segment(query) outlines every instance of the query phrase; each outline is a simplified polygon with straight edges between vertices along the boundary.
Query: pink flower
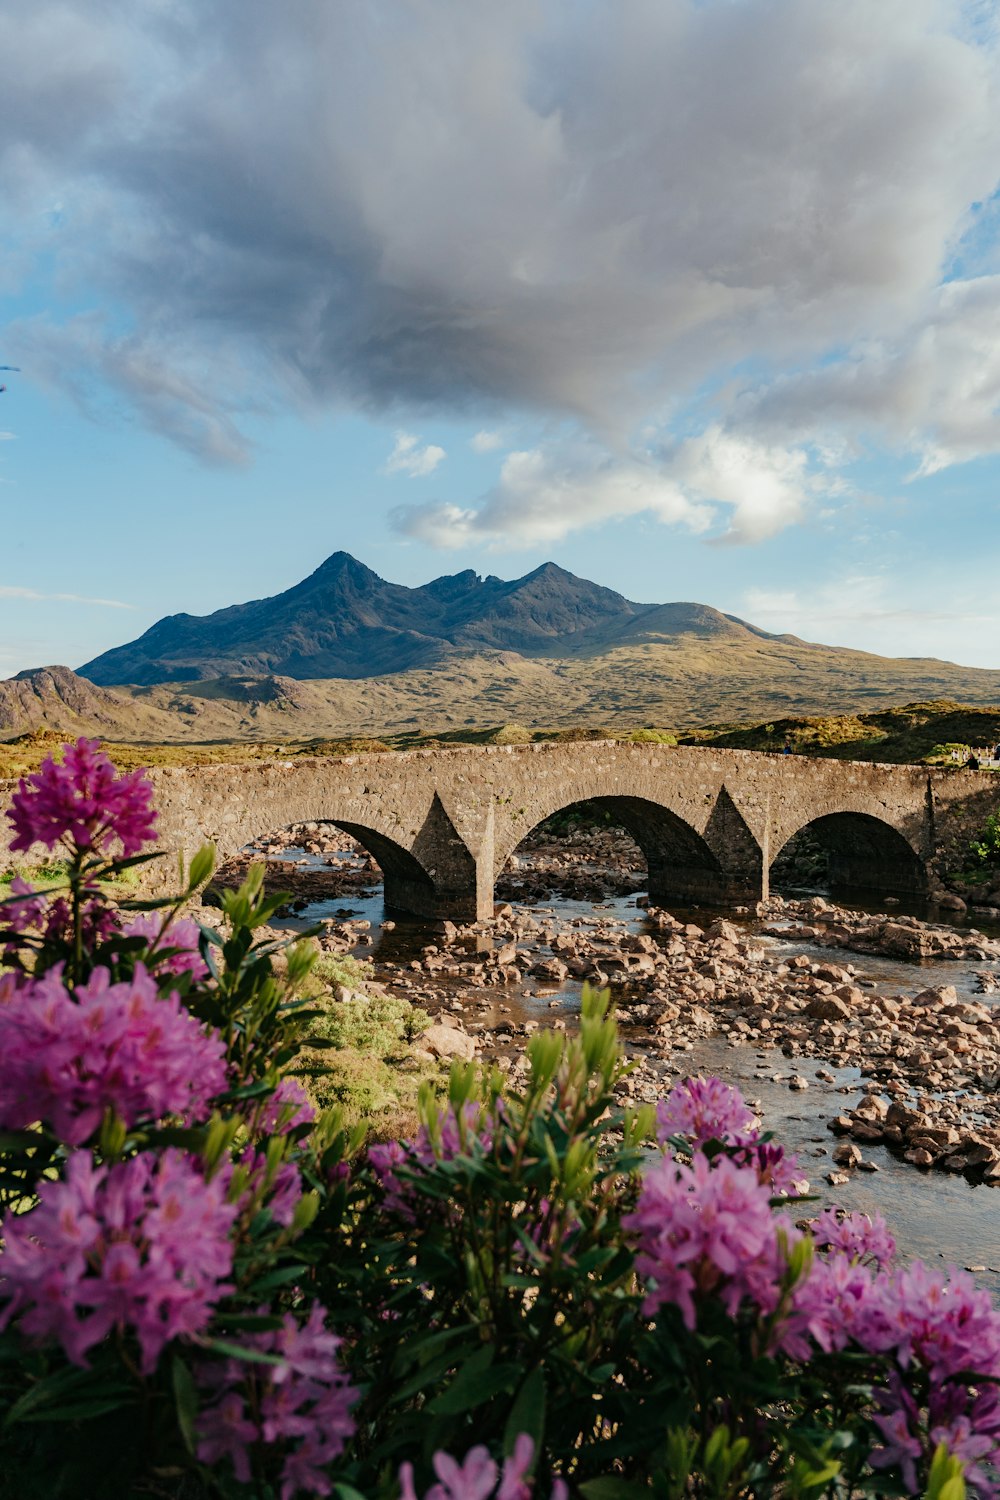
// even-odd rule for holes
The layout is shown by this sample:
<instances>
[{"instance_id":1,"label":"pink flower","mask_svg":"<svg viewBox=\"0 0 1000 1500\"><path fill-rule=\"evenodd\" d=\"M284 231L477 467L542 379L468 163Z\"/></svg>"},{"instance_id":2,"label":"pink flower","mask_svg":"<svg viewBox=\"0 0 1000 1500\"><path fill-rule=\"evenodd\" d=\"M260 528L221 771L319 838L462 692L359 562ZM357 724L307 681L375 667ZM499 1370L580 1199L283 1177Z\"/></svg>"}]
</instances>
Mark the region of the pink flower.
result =
<instances>
[{"instance_id":1,"label":"pink flower","mask_svg":"<svg viewBox=\"0 0 1000 1500\"><path fill-rule=\"evenodd\" d=\"M414 1210L420 1198L407 1178L431 1170L438 1161L451 1161L463 1153L490 1151L493 1138L493 1123L480 1106L470 1102L464 1105L459 1116L451 1105L440 1114L435 1132L422 1125L415 1140L372 1145L368 1151L368 1159L385 1193L385 1208L409 1222L414 1222Z\"/></svg>"},{"instance_id":2,"label":"pink flower","mask_svg":"<svg viewBox=\"0 0 1000 1500\"><path fill-rule=\"evenodd\" d=\"M27 851L38 842L51 850L63 840L77 850L107 851L117 841L127 858L155 839L156 814L151 807L152 787L141 770L119 776L109 758L99 750L99 741L80 738L75 745L65 745L62 765L48 756L38 772L21 781L7 814L16 834L10 845L12 851Z\"/></svg>"},{"instance_id":3,"label":"pink flower","mask_svg":"<svg viewBox=\"0 0 1000 1500\"><path fill-rule=\"evenodd\" d=\"M198 1374L203 1385L213 1393L214 1400L198 1417L198 1457L208 1464L228 1456L238 1480L248 1482L251 1474L250 1450L254 1444L268 1445L282 1454L280 1500L290 1500L297 1494L328 1496L333 1488L327 1471L355 1429L349 1411L357 1395L335 1357L341 1341L325 1328L326 1309L315 1301L306 1322L300 1325L287 1313L280 1328L251 1336L245 1341L248 1348L280 1357L279 1365L251 1364L235 1359L214 1363Z\"/></svg>"},{"instance_id":4,"label":"pink flower","mask_svg":"<svg viewBox=\"0 0 1000 1500\"><path fill-rule=\"evenodd\" d=\"M188 919L173 920L164 928L163 920L154 913L140 913L130 918L121 928L122 936L146 938L148 943L146 958L147 966L178 975L189 971L195 981L208 978L209 972L199 950L200 931L196 923ZM165 961L160 961L159 954L168 950L181 950L172 953Z\"/></svg>"},{"instance_id":5,"label":"pink flower","mask_svg":"<svg viewBox=\"0 0 1000 1500\"><path fill-rule=\"evenodd\" d=\"M271 1164L264 1153L255 1151L253 1147L246 1147L240 1159L240 1164L247 1174L245 1187L239 1199L241 1211L255 1212L264 1206L276 1222L285 1228L290 1227L294 1219L296 1208L302 1196L302 1182L299 1170L294 1162L287 1161Z\"/></svg>"},{"instance_id":6,"label":"pink flower","mask_svg":"<svg viewBox=\"0 0 1000 1500\"><path fill-rule=\"evenodd\" d=\"M42 1182L38 1205L25 1215L6 1214L3 1224L5 1248L0 1268L0 1298L6 1301L0 1328L16 1317L21 1333L32 1342L58 1341L71 1361L86 1366L86 1352L115 1328L132 1333L138 1339L143 1373L151 1373L164 1346L172 1339L203 1333L216 1303L228 1290L234 1250L228 1235L238 1210L226 1201L225 1183L217 1177L209 1183L181 1152L169 1149L161 1156L143 1155L110 1167L94 1167L89 1154L75 1151L66 1161L64 1180Z\"/></svg>"},{"instance_id":7,"label":"pink flower","mask_svg":"<svg viewBox=\"0 0 1000 1500\"><path fill-rule=\"evenodd\" d=\"M698 1077L681 1081L657 1107L658 1140L663 1144L672 1136L684 1136L696 1144L703 1144L713 1140L730 1143L745 1143L749 1132L756 1136L756 1119L737 1089L725 1084L716 1077Z\"/></svg>"},{"instance_id":8,"label":"pink flower","mask_svg":"<svg viewBox=\"0 0 1000 1500\"><path fill-rule=\"evenodd\" d=\"M919 1488L917 1469L926 1470L939 1441L966 1464L966 1479L983 1495L996 1493L982 1460L997 1466L1000 1456L1000 1316L987 1294L962 1272L933 1270L919 1262L897 1271L884 1270L879 1263L892 1241L880 1220L870 1224L854 1215L849 1223L824 1214L817 1222L819 1241L841 1240L828 1253L816 1255L809 1275L794 1288L791 1309L775 1331L775 1344L791 1357L804 1363L818 1349L830 1353L850 1346L889 1364L889 1379L877 1396L881 1410L874 1420L885 1441L870 1457L875 1467L897 1467L911 1492Z\"/></svg>"},{"instance_id":9,"label":"pink flower","mask_svg":"<svg viewBox=\"0 0 1000 1500\"><path fill-rule=\"evenodd\" d=\"M303 1124L311 1124L316 1118L316 1111L303 1085L295 1078L288 1076L282 1078L274 1092L262 1107L257 1128L261 1135L285 1134Z\"/></svg>"},{"instance_id":10,"label":"pink flower","mask_svg":"<svg viewBox=\"0 0 1000 1500\"><path fill-rule=\"evenodd\" d=\"M187 1121L202 1114L210 1100L226 1089L225 1048L217 1032L207 1031L182 1005L176 993L161 999L155 983L140 963L130 980L112 984L107 969L97 968L86 983L72 992L63 985L59 968L51 970L40 980L23 983L14 1002L0 1007L0 1053L5 1059L0 1091L0 1126L17 1129L44 1120L63 1141L76 1146L87 1140L100 1125L107 1108L113 1108L127 1126L176 1114Z\"/></svg>"},{"instance_id":11,"label":"pink flower","mask_svg":"<svg viewBox=\"0 0 1000 1500\"><path fill-rule=\"evenodd\" d=\"M752 1167L740 1167L723 1155L711 1162L697 1151L689 1167L667 1156L646 1173L637 1206L622 1222L636 1236L638 1247L636 1264L639 1275L653 1281L642 1308L650 1315L667 1302L678 1306L688 1329L696 1327L696 1294L720 1297L732 1316L746 1297L767 1313L778 1304L782 1268L778 1237L779 1228L794 1239L792 1227L772 1212L769 1190Z\"/></svg>"},{"instance_id":12,"label":"pink flower","mask_svg":"<svg viewBox=\"0 0 1000 1500\"><path fill-rule=\"evenodd\" d=\"M810 1227L816 1247L838 1249L853 1258L869 1259L879 1266L886 1266L891 1263L895 1252L895 1241L881 1215L876 1213L872 1218L860 1212L843 1213L834 1208L828 1208L821 1213Z\"/></svg>"},{"instance_id":13,"label":"pink flower","mask_svg":"<svg viewBox=\"0 0 1000 1500\"><path fill-rule=\"evenodd\" d=\"M427 1490L423 1500L488 1500L492 1495L498 1500L530 1500L534 1489L529 1477L534 1455L534 1442L528 1434L522 1433L516 1437L513 1451L504 1461L502 1473L483 1445L472 1448L461 1462L440 1449L433 1455L432 1464L439 1481ZM399 1470L400 1500L419 1500L414 1484L413 1466L405 1462ZM564 1481L557 1479L552 1488L552 1500L566 1500L568 1492Z\"/></svg>"},{"instance_id":14,"label":"pink flower","mask_svg":"<svg viewBox=\"0 0 1000 1500\"><path fill-rule=\"evenodd\" d=\"M40 925L45 911L45 897L20 877L15 877L10 884L11 899L0 908L0 918L12 933L19 934Z\"/></svg>"}]
</instances>

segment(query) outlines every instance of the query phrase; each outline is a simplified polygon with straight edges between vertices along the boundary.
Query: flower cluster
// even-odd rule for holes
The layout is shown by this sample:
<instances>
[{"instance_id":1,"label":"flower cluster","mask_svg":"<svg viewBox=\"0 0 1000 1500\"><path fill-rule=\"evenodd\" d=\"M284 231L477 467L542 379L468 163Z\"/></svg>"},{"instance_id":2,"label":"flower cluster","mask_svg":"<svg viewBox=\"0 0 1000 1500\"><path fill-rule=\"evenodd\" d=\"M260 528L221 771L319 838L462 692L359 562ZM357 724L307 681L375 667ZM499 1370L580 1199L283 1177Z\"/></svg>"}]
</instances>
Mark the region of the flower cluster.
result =
<instances>
[{"instance_id":1,"label":"flower cluster","mask_svg":"<svg viewBox=\"0 0 1000 1500\"><path fill-rule=\"evenodd\" d=\"M414 1218L414 1209L419 1197L407 1177L398 1175L401 1170L410 1176L428 1171L439 1161L447 1162L470 1150L489 1152L493 1138L493 1121L479 1105L468 1103L457 1113L452 1106L440 1114L433 1132L424 1124L413 1141L379 1143L369 1147L368 1159L383 1189L385 1209L411 1223Z\"/></svg>"},{"instance_id":2,"label":"flower cluster","mask_svg":"<svg viewBox=\"0 0 1000 1500\"><path fill-rule=\"evenodd\" d=\"M438 1482L429 1488L422 1500L491 1500L530 1500L533 1490L529 1477L534 1455L534 1442L528 1434L522 1433L516 1437L512 1452L505 1458L502 1472L485 1447L477 1446L470 1450L461 1462L443 1451L435 1452L432 1462ZM404 1463L399 1470L400 1500L418 1500L411 1463ZM568 1491L564 1481L557 1478L552 1489L552 1500L566 1500Z\"/></svg>"},{"instance_id":3,"label":"flower cluster","mask_svg":"<svg viewBox=\"0 0 1000 1500\"><path fill-rule=\"evenodd\" d=\"M4 922L0 933L6 953L18 953L17 937L31 931L38 933L50 944L69 941L73 931L73 917L70 903L64 895L39 891L17 876L11 883L12 897L0 909L0 921ZM85 884L81 890L80 913L81 938L85 947L90 948L104 941L117 930L117 923L113 912L97 888Z\"/></svg>"},{"instance_id":4,"label":"flower cluster","mask_svg":"<svg viewBox=\"0 0 1000 1500\"><path fill-rule=\"evenodd\" d=\"M11 1002L0 1006L0 1051L4 1058L4 1087L0 1105L0 1125L18 1129L44 1120L64 1142L78 1146L99 1127L107 1109L113 1109L127 1126L173 1114L189 1120L226 1087L225 1048L217 1033L206 1031L173 994L161 999L154 981L140 963L130 980L112 984L107 969L96 968L88 982L70 992L56 967L40 979L22 982Z\"/></svg>"},{"instance_id":5,"label":"flower cluster","mask_svg":"<svg viewBox=\"0 0 1000 1500\"><path fill-rule=\"evenodd\" d=\"M816 1248L840 1250L851 1259L869 1260L879 1267L887 1266L892 1262L896 1249L895 1241L881 1215L869 1216L861 1212L847 1213L828 1207L811 1224L811 1233Z\"/></svg>"},{"instance_id":6,"label":"flower cluster","mask_svg":"<svg viewBox=\"0 0 1000 1500\"><path fill-rule=\"evenodd\" d=\"M302 1084L295 1078L286 1075L280 1082L261 1110L256 1128L264 1135L285 1134L304 1124L312 1124L316 1118L316 1110Z\"/></svg>"},{"instance_id":7,"label":"flower cluster","mask_svg":"<svg viewBox=\"0 0 1000 1500\"><path fill-rule=\"evenodd\" d=\"M238 1185L237 1190L241 1211L254 1213L264 1206L276 1223L287 1229L294 1221L297 1206L302 1196L302 1181L300 1171L294 1162L283 1160L269 1160L268 1155L248 1147L242 1153L235 1175Z\"/></svg>"},{"instance_id":8,"label":"flower cluster","mask_svg":"<svg viewBox=\"0 0 1000 1500\"><path fill-rule=\"evenodd\" d=\"M724 1084L717 1076L683 1079L657 1107L657 1133L661 1146L668 1147L671 1140L683 1138L691 1150L714 1144L727 1146L734 1162L755 1169L761 1183L768 1186L774 1195L800 1196L808 1191L808 1182L803 1176L796 1157L774 1142L761 1140L759 1125L737 1088Z\"/></svg>"},{"instance_id":9,"label":"flower cluster","mask_svg":"<svg viewBox=\"0 0 1000 1500\"><path fill-rule=\"evenodd\" d=\"M279 1358L279 1363L251 1365L236 1359L213 1363L200 1371L200 1381L213 1397L198 1419L198 1458L208 1464L228 1459L239 1482L249 1482L252 1470L251 1458L255 1446L283 1445L280 1500L291 1500L296 1494L329 1495L333 1486L326 1468L338 1457L355 1427L349 1411L357 1395L335 1358L340 1341L325 1328L326 1309L314 1301L306 1322L300 1326L291 1314L286 1314L279 1328L252 1335L246 1340L247 1348Z\"/></svg>"},{"instance_id":10,"label":"flower cluster","mask_svg":"<svg viewBox=\"0 0 1000 1500\"><path fill-rule=\"evenodd\" d=\"M209 1181L180 1151L168 1150L158 1156L145 1154L110 1167L95 1167L88 1153L74 1151L67 1160L62 1179L41 1184L38 1205L28 1214L6 1214L3 1224L4 1254L0 1270L0 1298L5 1301L0 1327L17 1317L21 1333L33 1342L57 1341L74 1364L86 1365L86 1352L113 1330L133 1333L139 1344L142 1372L151 1373L164 1346L173 1338L196 1335L206 1328L216 1301L233 1288L226 1282L232 1268L233 1248L229 1235L236 1214L220 1177Z\"/></svg>"},{"instance_id":11,"label":"flower cluster","mask_svg":"<svg viewBox=\"0 0 1000 1500\"><path fill-rule=\"evenodd\" d=\"M209 971L199 950L199 929L197 924L189 919L174 920L166 925L154 913L141 913L131 917L121 928L122 937L145 939L147 945L145 958L148 966L176 975L189 973L194 981L208 978ZM161 950L169 956L162 959L158 956Z\"/></svg>"},{"instance_id":12,"label":"flower cluster","mask_svg":"<svg viewBox=\"0 0 1000 1500\"><path fill-rule=\"evenodd\" d=\"M107 852L117 841L126 857L132 856L155 837L156 814L152 807L152 787L141 770L119 776L109 758L99 748L99 741L80 738L75 745L66 745L62 764L48 756L37 773L21 780L7 815L16 833L10 844L11 851L29 851L36 842L51 850L64 841L77 851Z\"/></svg>"},{"instance_id":13,"label":"flower cluster","mask_svg":"<svg viewBox=\"0 0 1000 1500\"><path fill-rule=\"evenodd\" d=\"M796 1359L807 1360L816 1347L827 1353L851 1348L890 1360L890 1377L879 1397L882 1410L874 1419L884 1441L870 1459L877 1468L898 1465L910 1490L917 1488L917 1462L928 1462L939 1442L966 1464L966 1477L987 1493L993 1493L980 1461L1000 1462L1000 1316L988 1297L964 1272L932 1270L920 1263L894 1271L879 1266L876 1258L884 1252L887 1237L876 1227L815 1260L810 1275L795 1288L791 1313L777 1333L781 1348ZM872 1256L873 1264L862 1262L860 1254Z\"/></svg>"},{"instance_id":14,"label":"flower cluster","mask_svg":"<svg viewBox=\"0 0 1000 1500\"><path fill-rule=\"evenodd\" d=\"M783 1266L781 1235L788 1244L796 1234L790 1223L772 1212L770 1191L755 1172L723 1155L711 1160L696 1151L689 1166L666 1156L645 1174L636 1210L622 1221L637 1239L637 1272L653 1282L642 1307L648 1316L668 1302L677 1305L688 1328L694 1330L697 1320L696 1299L718 1298L732 1317L747 1298L764 1312L772 1312L780 1297L779 1284Z\"/></svg>"},{"instance_id":15,"label":"flower cluster","mask_svg":"<svg viewBox=\"0 0 1000 1500\"><path fill-rule=\"evenodd\" d=\"M669 1095L657 1105L657 1127L660 1144L666 1144L671 1137L683 1137L695 1145L703 1145L713 1141L729 1144L743 1143L757 1130L755 1117L737 1089L725 1084L717 1076L689 1078L676 1085Z\"/></svg>"}]
</instances>

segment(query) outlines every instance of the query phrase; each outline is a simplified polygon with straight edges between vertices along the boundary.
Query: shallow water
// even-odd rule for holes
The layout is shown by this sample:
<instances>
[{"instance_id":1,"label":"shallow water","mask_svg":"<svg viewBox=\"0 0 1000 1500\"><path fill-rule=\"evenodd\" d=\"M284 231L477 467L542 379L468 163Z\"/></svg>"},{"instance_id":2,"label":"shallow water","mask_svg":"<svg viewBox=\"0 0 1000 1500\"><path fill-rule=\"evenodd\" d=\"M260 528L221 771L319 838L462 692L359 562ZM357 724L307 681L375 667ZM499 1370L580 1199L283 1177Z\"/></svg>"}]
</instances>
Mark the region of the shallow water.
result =
<instances>
[{"instance_id":1,"label":"shallow water","mask_svg":"<svg viewBox=\"0 0 1000 1500\"><path fill-rule=\"evenodd\" d=\"M881 1212L896 1237L900 1256L976 1268L975 1277L1000 1300L1000 1188L973 1184L961 1175L924 1172L896 1158L886 1146L864 1144L865 1158L880 1169L875 1173L852 1172L846 1185L833 1189L822 1179L833 1167L831 1153L838 1139L828 1131L826 1121L861 1098L860 1071L801 1056L790 1059L777 1050L732 1042L721 1032L663 1058L664 1088L673 1077L712 1072L738 1087L760 1109L766 1129L797 1155L818 1199L867 1212ZM940 961L909 962L774 938L760 939L769 946L832 961L905 994L933 985L954 984L960 996L989 1004L1000 1004L1000 996L976 992L973 971L998 968L995 964ZM357 949L358 956L401 963L415 956L430 938L424 924L401 922L385 933L380 930L386 915L381 888L375 885L368 894L311 903L282 924L297 931L327 917L367 919L374 945ZM581 984L577 980L549 986L530 981L522 987L478 992L468 1004L469 1019L549 1022L558 1019L571 1028L579 1011ZM515 906L534 918L550 914L564 923L576 921L588 925L600 917L615 919L631 931L647 930L646 916L632 895L595 903L554 898L541 906ZM1000 924L935 912L929 919L1000 936ZM705 924L717 911L675 908L675 916ZM887 909L876 904L838 898L838 903L867 913ZM809 1079L807 1091L790 1091L787 1081L795 1074ZM754 917L725 913L752 932L760 925ZM458 991L462 985L437 977L427 982ZM833 1084L815 1078L817 1067L836 1075ZM641 1033L629 1027L629 1042L641 1049ZM895 914L906 910L901 903L887 908ZM929 916L925 907L911 914Z\"/></svg>"}]
</instances>

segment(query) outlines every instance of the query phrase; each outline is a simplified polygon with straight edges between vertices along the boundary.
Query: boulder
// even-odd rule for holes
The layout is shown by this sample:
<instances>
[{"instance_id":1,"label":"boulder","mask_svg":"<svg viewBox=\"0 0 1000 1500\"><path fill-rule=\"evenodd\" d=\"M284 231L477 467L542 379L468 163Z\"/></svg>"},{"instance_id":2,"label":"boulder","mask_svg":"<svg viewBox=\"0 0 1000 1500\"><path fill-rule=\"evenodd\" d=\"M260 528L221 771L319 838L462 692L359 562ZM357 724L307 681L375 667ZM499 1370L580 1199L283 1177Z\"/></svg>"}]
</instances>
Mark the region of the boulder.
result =
<instances>
[{"instance_id":1,"label":"boulder","mask_svg":"<svg viewBox=\"0 0 1000 1500\"><path fill-rule=\"evenodd\" d=\"M456 1027L436 1022L420 1036L420 1046L437 1058L444 1060L456 1058L467 1061L475 1058L477 1047L475 1039Z\"/></svg>"}]
</instances>

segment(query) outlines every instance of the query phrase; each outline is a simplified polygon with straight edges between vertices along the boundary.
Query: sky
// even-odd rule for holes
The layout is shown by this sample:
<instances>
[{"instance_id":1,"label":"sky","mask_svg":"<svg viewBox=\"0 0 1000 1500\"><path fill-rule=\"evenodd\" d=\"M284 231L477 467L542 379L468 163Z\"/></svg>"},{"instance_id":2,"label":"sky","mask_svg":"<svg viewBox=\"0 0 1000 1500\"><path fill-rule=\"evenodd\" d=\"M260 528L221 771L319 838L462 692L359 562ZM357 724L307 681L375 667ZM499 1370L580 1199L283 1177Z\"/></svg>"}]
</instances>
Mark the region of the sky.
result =
<instances>
[{"instance_id":1,"label":"sky","mask_svg":"<svg viewBox=\"0 0 1000 1500\"><path fill-rule=\"evenodd\" d=\"M897 656L929 655L1000 668L1000 3L996 0L374 0L31 0L0 0L0 363L18 366L0 397L0 677L55 662L75 667L174 612L202 613L283 590L344 549L393 581L414 585L464 569L516 578L548 559L644 603L697 599L772 630Z\"/></svg>"}]
</instances>

